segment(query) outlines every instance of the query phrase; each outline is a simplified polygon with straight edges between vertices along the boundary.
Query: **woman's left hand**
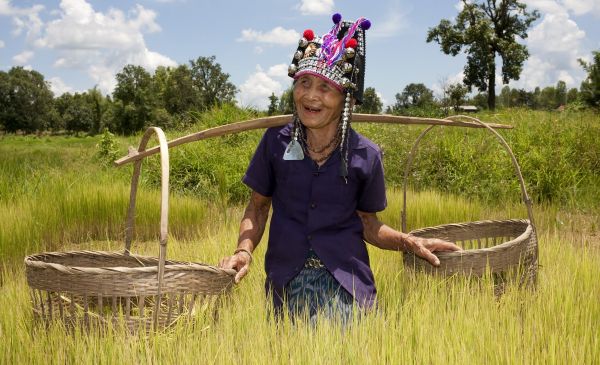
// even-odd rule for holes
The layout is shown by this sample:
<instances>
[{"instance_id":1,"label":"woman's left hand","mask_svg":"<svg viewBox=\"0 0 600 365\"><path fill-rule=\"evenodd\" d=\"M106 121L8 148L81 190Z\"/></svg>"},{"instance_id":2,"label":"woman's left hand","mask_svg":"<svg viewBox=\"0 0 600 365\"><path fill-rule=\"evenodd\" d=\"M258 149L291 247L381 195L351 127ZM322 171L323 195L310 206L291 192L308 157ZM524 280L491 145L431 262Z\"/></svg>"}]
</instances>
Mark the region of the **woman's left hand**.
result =
<instances>
[{"instance_id":1,"label":"woman's left hand","mask_svg":"<svg viewBox=\"0 0 600 365\"><path fill-rule=\"evenodd\" d=\"M461 251L462 249L454 243L435 238L431 239L408 235L407 240L410 242L408 246L409 249L418 256L426 260L434 266L439 266L441 261L432 253L438 251Z\"/></svg>"}]
</instances>

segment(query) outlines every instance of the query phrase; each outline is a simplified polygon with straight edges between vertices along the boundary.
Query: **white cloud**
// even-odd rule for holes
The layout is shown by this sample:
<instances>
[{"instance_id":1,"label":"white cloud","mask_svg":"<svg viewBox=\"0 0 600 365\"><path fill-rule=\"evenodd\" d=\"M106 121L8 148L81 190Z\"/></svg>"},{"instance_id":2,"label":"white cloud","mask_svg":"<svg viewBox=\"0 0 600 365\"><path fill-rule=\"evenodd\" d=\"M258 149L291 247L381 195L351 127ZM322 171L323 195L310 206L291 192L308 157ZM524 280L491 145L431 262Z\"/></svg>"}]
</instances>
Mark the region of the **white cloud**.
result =
<instances>
[{"instance_id":1,"label":"white cloud","mask_svg":"<svg viewBox=\"0 0 600 365\"><path fill-rule=\"evenodd\" d=\"M4 48L5 44L4 41L0 40L0 48Z\"/></svg>"},{"instance_id":2,"label":"white cloud","mask_svg":"<svg viewBox=\"0 0 600 365\"><path fill-rule=\"evenodd\" d=\"M160 32L160 27L156 22L156 13L138 4L126 14L121 10L112 8L104 13L95 11L91 5L84 0L62 0L60 4L60 11L56 13L58 18L51 21L46 25L43 36L34 41L37 47L50 48L58 51L60 57L54 62L54 67L82 69L86 71L104 93L110 93L115 85L114 75L118 72L127 64L139 65L149 70L154 70L158 65L175 66L176 62L168 57L147 49L144 38L144 33Z\"/></svg>"},{"instance_id":3,"label":"white cloud","mask_svg":"<svg viewBox=\"0 0 600 365\"><path fill-rule=\"evenodd\" d=\"M406 16L402 11L396 10L391 10L386 12L386 16L383 20L372 26L368 32L368 37L381 38L392 37L398 35L399 32L407 27L409 21Z\"/></svg>"},{"instance_id":4,"label":"white cloud","mask_svg":"<svg viewBox=\"0 0 600 365\"><path fill-rule=\"evenodd\" d=\"M564 80L571 87L577 87L583 78L584 74L577 60L590 52L585 49L586 34L572 17L589 14L600 15L600 0L524 0L529 10L536 9L540 11L542 17L530 31L525 43L530 53L530 57L525 63L519 81L511 81L510 86L531 90L537 86L555 85L559 80ZM502 87L501 78L497 82L497 87Z\"/></svg>"},{"instance_id":5,"label":"white cloud","mask_svg":"<svg viewBox=\"0 0 600 365\"><path fill-rule=\"evenodd\" d=\"M384 108L389 105L387 100L380 92L376 91L376 94L382 103L382 105Z\"/></svg>"},{"instance_id":6,"label":"white cloud","mask_svg":"<svg viewBox=\"0 0 600 365\"><path fill-rule=\"evenodd\" d=\"M547 13L554 14L564 12L566 11L565 7L562 4L555 0L525 0L524 3L530 8L536 9L543 13Z\"/></svg>"},{"instance_id":7,"label":"white cloud","mask_svg":"<svg viewBox=\"0 0 600 365\"><path fill-rule=\"evenodd\" d=\"M571 11L576 15L584 15L589 13L596 16L600 16L600 1L596 0L563 0L565 7Z\"/></svg>"},{"instance_id":8,"label":"white cloud","mask_svg":"<svg viewBox=\"0 0 600 365\"><path fill-rule=\"evenodd\" d=\"M134 18L129 21L129 25L133 28L152 33L161 31L161 27L155 22L156 17L156 13L154 11L146 9L142 5L137 4L134 11L130 12Z\"/></svg>"},{"instance_id":9,"label":"white cloud","mask_svg":"<svg viewBox=\"0 0 600 365\"><path fill-rule=\"evenodd\" d=\"M11 33L15 36L19 36L25 32L27 39L31 40L39 35L42 28L43 24L38 14L44 9L44 5L35 5L31 7L23 8L13 6L8 0L0 0L0 16L5 16L12 17L12 20L14 27Z\"/></svg>"},{"instance_id":10,"label":"white cloud","mask_svg":"<svg viewBox=\"0 0 600 365\"><path fill-rule=\"evenodd\" d=\"M17 65L21 66L24 65L29 62L34 55L34 52L30 51L25 51L23 52L18 54L13 57L13 62Z\"/></svg>"},{"instance_id":11,"label":"white cloud","mask_svg":"<svg viewBox=\"0 0 600 365\"><path fill-rule=\"evenodd\" d=\"M251 29L242 30L241 37L236 40L240 42L254 42L272 44L287 46L297 43L301 36L299 33L292 29L285 29L279 26L265 33L264 32Z\"/></svg>"},{"instance_id":12,"label":"white cloud","mask_svg":"<svg viewBox=\"0 0 600 365\"><path fill-rule=\"evenodd\" d=\"M50 84L50 88L52 92L53 92L55 96L59 96L63 94L68 92L70 93L74 92L72 88L66 84L64 82L61 78L57 77L52 77L48 79L48 80Z\"/></svg>"},{"instance_id":13,"label":"white cloud","mask_svg":"<svg viewBox=\"0 0 600 365\"><path fill-rule=\"evenodd\" d=\"M267 108L269 103L268 97L273 93L279 98L283 92L282 82L277 81L273 78L283 78L281 71L282 66L286 68L285 77L287 77L287 66L282 64L270 67L267 73L259 66L256 67L256 71L248 77L244 83L240 87L240 92L238 95L238 100L241 105L256 107L263 110Z\"/></svg>"},{"instance_id":14,"label":"white cloud","mask_svg":"<svg viewBox=\"0 0 600 365\"><path fill-rule=\"evenodd\" d=\"M572 87L577 86L583 77L583 73L577 59L582 57L586 53L583 49L583 41L586 36L585 32L579 28L576 22L571 19L565 8L554 7L546 1L543 5L548 9L554 9L555 13L549 12L544 14L542 21L535 26L529 33L527 45L531 55L525 64L520 80L510 85L532 89L538 86L554 85L557 81L562 80Z\"/></svg>"},{"instance_id":15,"label":"white cloud","mask_svg":"<svg viewBox=\"0 0 600 365\"><path fill-rule=\"evenodd\" d=\"M444 88L445 88L451 85L458 84L462 84L464 79L464 73L465 72L461 71L457 73L443 78L434 83L431 87L431 89L436 97L440 98L444 96Z\"/></svg>"},{"instance_id":16,"label":"white cloud","mask_svg":"<svg viewBox=\"0 0 600 365\"><path fill-rule=\"evenodd\" d=\"M332 13L334 8L334 0L301 0L300 4L298 4L296 8L300 10L303 15L320 15Z\"/></svg>"},{"instance_id":17,"label":"white cloud","mask_svg":"<svg viewBox=\"0 0 600 365\"><path fill-rule=\"evenodd\" d=\"M269 76L278 78L283 79L287 78L288 76L288 69L289 65L284 63L280 64L278 64L270 67L267 73Z\"/></svg>"}]
</instances>

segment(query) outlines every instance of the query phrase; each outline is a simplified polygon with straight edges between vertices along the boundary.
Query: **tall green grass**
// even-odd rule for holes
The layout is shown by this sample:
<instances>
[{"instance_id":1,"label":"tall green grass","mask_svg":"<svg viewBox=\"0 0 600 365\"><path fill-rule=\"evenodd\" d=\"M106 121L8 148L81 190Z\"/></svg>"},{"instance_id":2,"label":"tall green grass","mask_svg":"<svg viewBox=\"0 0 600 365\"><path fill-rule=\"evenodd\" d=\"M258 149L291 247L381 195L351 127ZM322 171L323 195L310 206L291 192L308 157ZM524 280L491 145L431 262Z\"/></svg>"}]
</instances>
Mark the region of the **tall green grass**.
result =
<instances>
[{"instance_id":1,"label":"tall green grass","mask_svg":"<svg viewBox=\"0 0 600 365\"><path fill-rule=\"evenodd\" d=\"M129 197L131 167L105 169L94 158L96 140L57 137L51 140L29 137L16 139L0 145L0 168L2 172L0 183L0 263L9 265L16 259L22 259L24 255L35 252L61 249L66 243L79 243L91 240L122 240ZM214 228L211 217L215 214L232 209L216 202L208 202L191 197L172 194L170 204L171 235L182 238L205 234ZM145 240L157 238L159 234L160 208L160 195L157 190L142 189L138 192L136 212L136 231L138 239ZM148 180L149 169L142 167L142 180Z\"/></svg>"},{"instance_id":2,"label":"tall green grass","mask_svg":"<svg viewBox=\"0 0 600 365\"><path fill-rule=\"evenodd\" d=\"M286 320L279 325L267 319L268 304L263 291L264 273L262 269L265 245L259 246L250 274L235 288L232 296L220 310L218 320L200 317L191 325L182 324L166 332L147 336L130 336L116 332L104 334L67 333L58 324L47 329L32 321L23 269L5 272L0 298L0 334L0 362L5 363L196 363L319 363L428 363L555 364L576 363L595 364L600 355L597 327L600 322L600 303L597 299L600 292L600 251L597 244L582 236L543 232L540 237L540 273L537 291L520 290L512 286L499 298L494 296L491 280L476 282L457 277L443 279L408 272L403 268L400 254L370 248L371 261L379 291L379 309L343 329L335 321L321 321L315 328L301 321L293 326ZM213 263L233 248L237 234L237 224L222 215L219 228L209 235L186 241L170 240L169 256ZM119 245L104 241L86 244L94 249L110 249ZM153 245L141 245L140 252L155 255ZM433 214L428 224L444 217ZM393 202L399 196L392 193Z\"/></svg>"},{"instance_id":3,"label":"tall green grass","mask_svg":"<svg viewBox=\"0 0 600 365\"><path fill-rule=\"evenodd\" d=\"M65 138L5 137L0 140L0 309L0 364L36 363L183 363L341 363L494 363L595 364L600 357L598 326L600 322L600 242L598 238L597 202L582 200L595 196L597 190L581 182L570 204L545 201L534 209L539 235L541 263L537 291L526 291L510 286L502 297L494 297L492 280L470 281L460 277L437 278L405 271L400 254L368 247L379 294L379 309L343 329L336 322L322 321L315 328L301 321L293 326L287 320L277 325L268 319L268 302L263 292L265 239L257 250L251 271L220 310L218 320L200 316L191 324L183 323L166 332L145 336L130 336L116 332L102 334L65 331L59 324L46 328L33 321L22 259L25 254L48 250L121 250L131 168L105 168L93 159L98 138ZM172 193L168 258L215 264L235 247L242 207L235 204L227 184L216 180L210 184L222 184L224 193L206 194ZM445 189L430 189L425 183L408 192L408 229L453 222L526 217L526 208L519 202L517 186L504 186L509 191L517 190L514 199L497 200L459 190L452 180ZM401 149L409 148L418 129L395 128L392 135L385 126L365 126L365 134L373 133L373 139L384 145L389 191L387 209L379 215L387 223L399 229L402 198L394 179L402 167ZM143 171L137 211L137 234L133 252L157 256L159 197L153 174L158 162L150 160ZM431 142L454 146L453 139L471 141L473 136L445 130ZM420 182L434 151L423 148L412 179ZM246 152L245 144L255 144L259 135L219 141ZM229 160L215 159L228 149L202 151L215 166ZM457 159L487 147L482 141L474 151L454 150ZM526 114L510 123L527 125L535 115ZM198 156L190 155L179 162L181 167ZM121 147L138 141L119 139ZM494 176L496 165L483 172ZM505 115L487 117L506 122ZM585 120L574 120L575 128L584 124ZM578 209L587 203L590 211ZM551 137L541 136L544 145ZM520 141L508 142L518 147Z\"/></svg>"},{"instance_id":4,"label":"tall green grass","mask_svg":"<svg viewBox=\"0 0 600 365\"><path fill-rule=\"evenodd\" d=\"M575 209L596 209L600 200L600 142L597 137L600 133L600 115L592 112L568 112L562 113L508 109L494 114L484 113L476 116L484 121L513 125L513 130L499 130L513 151L520 165L530 195L536 203L547 203ZM510 158L495 137L488 130L445 127L436 127L422 140L411 173L409 182L418 189L431 189L479 199L494 203L520 200L520 190ZM380 145L384 152L384 160L388 182L393 186L401 186L408 153L423 127L414 127L368 124L356 124L355 128Z\"/></svg>"}]
</instances>

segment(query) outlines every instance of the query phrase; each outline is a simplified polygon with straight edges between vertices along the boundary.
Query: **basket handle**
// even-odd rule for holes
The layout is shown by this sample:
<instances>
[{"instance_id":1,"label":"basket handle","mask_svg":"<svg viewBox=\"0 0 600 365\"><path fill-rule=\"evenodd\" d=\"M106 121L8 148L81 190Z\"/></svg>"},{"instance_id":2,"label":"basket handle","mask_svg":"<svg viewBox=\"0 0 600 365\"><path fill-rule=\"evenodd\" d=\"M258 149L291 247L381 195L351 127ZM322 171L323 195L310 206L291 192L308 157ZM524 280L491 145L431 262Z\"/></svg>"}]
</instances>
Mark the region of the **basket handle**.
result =
<instances>
[{"instance_id":1,"label":"basket handle","mask_svg":"<svg viewBox=\"0 0 600 365\"><path fill-rule=\"evenodd\" d=\"M158 294L160 297L164 276L164 272L166 257L166 248L168 235L167 231L168 225L169 187L169 155L166 136L160 128L156 127L150 127L145 132L138 148L138 152L144 152L147 144L152 134L156 134L159 142L161 165L161 196L160 219L160 241L158 275ZM130 254L131 245L135 221L135 208L137 191L143 158L134 162L134 167L132 179L129 206L127 214L125 233L125 254Z\"/></svg>"},{"instance_id":2,"label":"basket handle","mask_svg":"<svg viewBox=\"0 0 600 365\"><path fill-rule=\"evenodd\" d=\"M494 134L510 156L521 188L522 198L527 208L528 217L534 231L536 231L536 227L534 222L531 199L527 193L521 170L514 154L504 138L490 126L476 118L466 116L458 115L445 118L445 119L453 121L460 121L462 118L479 124ZM408 176L411 169L418 146L423 137L437 125L431 125L418 136L410 151L404 173L403 190L403 207L401 215L402 227L402 231L406 233L406 212L407 210L406 195Z\"/></svg>"}]
</instances>

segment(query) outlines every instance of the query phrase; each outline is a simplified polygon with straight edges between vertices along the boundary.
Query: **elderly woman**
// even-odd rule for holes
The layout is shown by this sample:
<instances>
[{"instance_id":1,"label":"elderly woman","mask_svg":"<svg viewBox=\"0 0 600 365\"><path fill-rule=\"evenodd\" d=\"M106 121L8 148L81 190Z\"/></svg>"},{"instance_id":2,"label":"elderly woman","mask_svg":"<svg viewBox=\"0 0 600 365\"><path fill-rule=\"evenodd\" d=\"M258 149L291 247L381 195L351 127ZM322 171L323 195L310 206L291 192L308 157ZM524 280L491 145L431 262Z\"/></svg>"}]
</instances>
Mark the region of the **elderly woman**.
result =
<instances>
[{"instance_id":1,"label":"elderly woman","mask_svg":"<svg viewBox=\"0 0 600 365\"><path fill-rule=\"evenodd\" d=\"M438 250L460 250L454 244L438 240L428 240L401 233L380 222L376 213L386 208L386 200L381 151L378 146L354 131L350 125L353 103L361 103L364 85L365 57L365 33L371 22L361 17L355 23L341 21L341 16L335 13L333 29L321 37L315 37L313 30L305 30L289 69L289 75L294 78L293 93L295 113L290 125L266 130L242 181L253 190L240 225L238 245L233 255L222 260L220 266L237 270L236 283L248 273L254 251L263 236L271 206L273 210L265 261L267 293L272 295L276 313L287 310L292 317L300 313L314 318L319 313L348 319L355 304L364 309L372 307L376 299L376 290L365 241L380 248L395 251L411 250L434 265L439 265L439 260L431 253Z\"/></svg>"}]
</instances>

